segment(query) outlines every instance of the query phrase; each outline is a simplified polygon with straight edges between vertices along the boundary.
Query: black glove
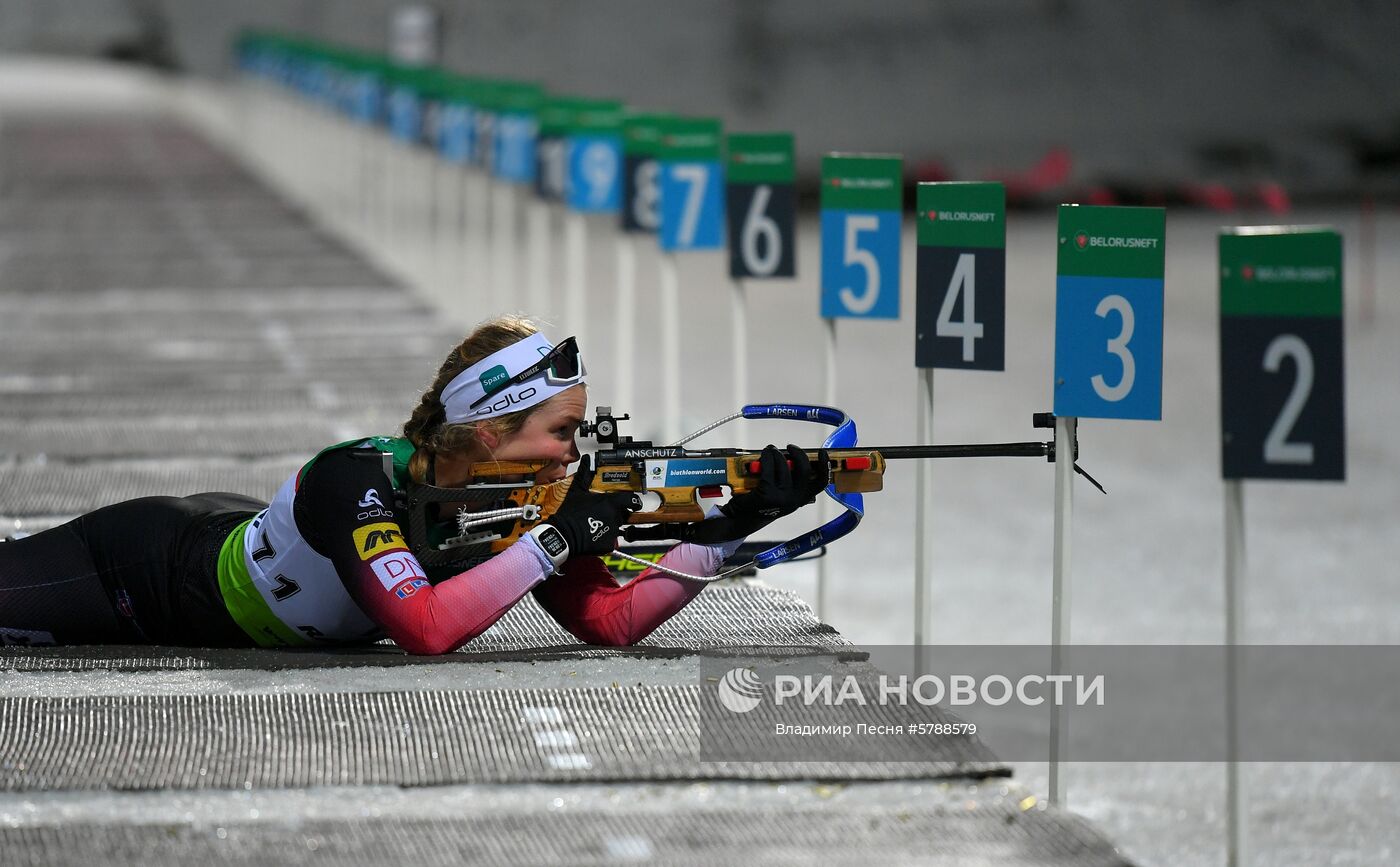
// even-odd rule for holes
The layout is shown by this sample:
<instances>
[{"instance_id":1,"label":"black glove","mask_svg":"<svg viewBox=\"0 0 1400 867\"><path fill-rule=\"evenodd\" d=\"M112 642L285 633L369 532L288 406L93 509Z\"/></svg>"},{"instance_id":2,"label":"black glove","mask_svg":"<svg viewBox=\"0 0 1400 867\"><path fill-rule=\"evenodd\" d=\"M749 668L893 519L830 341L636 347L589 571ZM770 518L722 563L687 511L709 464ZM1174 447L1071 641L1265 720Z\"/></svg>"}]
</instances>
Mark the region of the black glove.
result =
<instances>
[{"instance_id":1,"label":"black glove","mask_svg":"<svg viewBox=\"0 0 1400 867\"><path fill-rule=\"evenodd\" d=\"M815 501L817 496L829 483L829 458L826 450L821 450L816 465L799 446L788 444L786 455L771 444L761 452L759 484L754 491L734 496L719 509L732 523L733 539L749 535L773 521Z\"/></svg>"},{"instance_id":2,"label":"black glove","mask_svg":"<svg viewBox=\"0 0 1400 867\"><path fill-rule=\"evenodd\" d=\"M614 550L621 527L626 524L629 514L642 508L642 500L636 493L626 492L594 493L589 490L594 474L591 457L584 455L567 493L558 510L545 522L558 530L568 544L569 556L609 554Z\"/></svg>"}]
</instances>

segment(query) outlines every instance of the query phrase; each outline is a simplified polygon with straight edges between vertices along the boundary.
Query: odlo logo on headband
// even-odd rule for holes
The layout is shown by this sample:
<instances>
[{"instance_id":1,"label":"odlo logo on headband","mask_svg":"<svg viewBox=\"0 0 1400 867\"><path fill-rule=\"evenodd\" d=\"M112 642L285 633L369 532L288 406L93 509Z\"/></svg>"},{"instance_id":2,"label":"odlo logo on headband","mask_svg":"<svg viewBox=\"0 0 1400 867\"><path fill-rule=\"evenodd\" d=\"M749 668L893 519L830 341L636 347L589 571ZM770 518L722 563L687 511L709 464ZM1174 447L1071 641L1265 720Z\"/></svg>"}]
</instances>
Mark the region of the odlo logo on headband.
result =
<instances>
[{"instance_id":1,"label":"odlo logo on headband","mask_svg":"<svg viewBox=\"0 0 1400 867\"><path fill-rule=\"evenodd\" d=\"M538 391L533 385L518 392L512 392L508 391L490 405L481 407L471 415L477 416L488 415L512 410L515 405L523 403L536 395Z\"/></svg>"},{"instance_id":2,"label":"odlo logo on headband","mask_svg":"<svg viewBox=\"0 0 1400 867\"><path fill-rule=\"evenodd\" d=\"M509 375L503 365L497 365L480 374L480 381L485 394L490 394L493 388L503 382L509 379Z\"/></svg>"}]
</instances>

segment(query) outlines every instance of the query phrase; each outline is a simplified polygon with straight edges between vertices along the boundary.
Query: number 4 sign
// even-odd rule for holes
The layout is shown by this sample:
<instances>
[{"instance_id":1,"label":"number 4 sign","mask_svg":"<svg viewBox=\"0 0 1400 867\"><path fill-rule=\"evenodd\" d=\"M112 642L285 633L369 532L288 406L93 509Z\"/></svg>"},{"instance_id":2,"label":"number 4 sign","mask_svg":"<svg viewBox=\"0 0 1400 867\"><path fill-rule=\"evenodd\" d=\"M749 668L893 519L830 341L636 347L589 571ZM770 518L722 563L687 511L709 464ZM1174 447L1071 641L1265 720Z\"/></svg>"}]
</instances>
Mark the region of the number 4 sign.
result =
<instances>
[{"instance_id":1,"label":"number 4 sign","mask_svg":"<svg viewBox=\"0 0 1400 867\"><path fill-rule=\"evenodd\" d=\"M1335 231L1319 228L1263 227L1234 229L1219 236L1221 314L1220 339L1223 476L1227 479L1255 478L1339 480L1345 479L1344 387L1342 299L1342 239Z\"/></svg>"},{"instance_id":2,"label":"number 4 sign","mask_svg":"<svg viewBox=\"0 0 1400 867\"><path fill-rule=\"evenodd\" d=\"M917 232L916 335L915 364L920 367L1004 370L1005 324L1005 191L1001 183L919 183L917 191Z\"/></svg>"},{"instance_id":3,"label":"number 4 sign","mask_svg":"<svg viewBox=\"0 0 1400 867\"><path fill-rule=\"evenodd\" d=\"M1060 205L1059 213L1055 339L1054 410L1055 416L1157 420L1161 417L1162 354L1165 214L1161 208Z\"/></svg>"},{"instance_id":4,"label":"number 4 sign","mask_svg":"<svg viewBox=\"0 0 1400 867\"><path fill-rule=\"evenodd\" d=\"M822 158L821 203L821 317L899 318L900 254L900 223L902 203L902 159L897 156L830 154Z\"/></svg>"}]
</instances>

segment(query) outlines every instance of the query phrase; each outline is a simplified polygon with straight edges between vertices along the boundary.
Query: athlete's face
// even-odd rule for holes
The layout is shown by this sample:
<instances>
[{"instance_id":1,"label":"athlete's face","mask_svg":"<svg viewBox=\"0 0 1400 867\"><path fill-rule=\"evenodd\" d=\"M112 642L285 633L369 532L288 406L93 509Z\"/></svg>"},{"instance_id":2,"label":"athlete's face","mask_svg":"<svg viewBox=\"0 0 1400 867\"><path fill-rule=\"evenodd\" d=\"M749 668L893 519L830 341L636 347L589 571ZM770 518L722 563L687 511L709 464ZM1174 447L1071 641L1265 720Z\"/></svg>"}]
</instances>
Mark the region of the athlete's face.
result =
<instances>
[{"instance_id":1,"label":"athlete's face","mask_svg":"<svg viewBox=\"0 0 1400 867\"><path fill-rule=\"evenodd\" d=\"M576 385L547 400L529 415L523 427L515 433L503 435L497 445L491 449L491 457L497 460L548 461L546 465L537 475L537 483L549 483L565 478L569 464L580 459L575 437L580 423L584 420L587 407L587 393L585 385Z\"/></svg>"}]
</instances>

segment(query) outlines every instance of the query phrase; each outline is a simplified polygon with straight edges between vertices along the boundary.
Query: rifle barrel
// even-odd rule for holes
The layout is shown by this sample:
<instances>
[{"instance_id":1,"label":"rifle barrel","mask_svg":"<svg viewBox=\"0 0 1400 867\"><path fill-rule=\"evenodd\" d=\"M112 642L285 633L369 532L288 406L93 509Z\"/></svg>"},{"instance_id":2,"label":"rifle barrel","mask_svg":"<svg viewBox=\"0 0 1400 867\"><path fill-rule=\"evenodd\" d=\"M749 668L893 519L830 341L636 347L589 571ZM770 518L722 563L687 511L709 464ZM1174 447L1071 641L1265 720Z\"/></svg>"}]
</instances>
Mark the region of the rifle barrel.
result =
<instances>
[{"instance_id":1,"label":"rifle barrel","mask_svg":"<svg viewBox=\"0 0 1400 867\"><path fill-rule=\"evenodd\" d=\"M943 445L893 446L874 446L858 445L857 449L877 451L887 459L922 459L988 457L1048 457L1054 454L1053 442L1021 442L1015 443L951 444Z\"/></svg>"}]
</instances>

